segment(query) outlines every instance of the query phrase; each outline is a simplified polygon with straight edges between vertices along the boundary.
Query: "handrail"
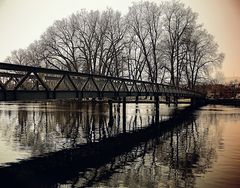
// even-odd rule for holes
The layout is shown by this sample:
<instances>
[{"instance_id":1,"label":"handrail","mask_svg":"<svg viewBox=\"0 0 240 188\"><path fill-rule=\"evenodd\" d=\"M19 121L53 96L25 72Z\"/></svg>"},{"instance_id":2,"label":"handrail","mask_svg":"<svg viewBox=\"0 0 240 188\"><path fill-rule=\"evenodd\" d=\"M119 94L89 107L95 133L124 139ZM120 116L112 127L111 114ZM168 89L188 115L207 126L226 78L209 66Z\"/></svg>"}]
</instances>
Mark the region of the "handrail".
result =
<instances>
[{"instance_id":1,"label":"handrail","mask_svg":"<svg viewBox=\"0 0 240 188\"><path fill-rule=\"evenodd\" d=\"M117 80L124 81L135 82L149 84L154 84L154 83L147 81L137 80L122 78L121 77L105 76L96 74L92 74L77 72L62 70L53 69L38 67L29 66L25 65L21 65L5 63L0 63L0 69L8 70L21 71L27 71L43 73L50 74L56 74L61 75L66 74L74 76L91 77L100 78ZM168 85L157 83L156 84L167 86L171 86L176 88L176 87L172 85Z\"/></svg>"},{"instance_id":2,"label":"handrail","mask_svg":"<svg viewBox=\"0 0 240 188\"><path fill-rule=\"evenodd\" d=\"M4 63L0 62L0 68L1 70L18 71L28 72L39 73L51 74L58 75L68 75L72 76L85 77L89 78L90 77L92 78L107 79L111 80L135 83L140 83L152 85L156 85L166 88L164 87L171 89L171 88L175 89L179 89L183 91L193 92L193 93L201 95L201 93L187 89L178 87L173 85L169 85L157 83L153 83L148 81L138 80L123 78L120 77L106 76L94 74L83 73L70 71L53 69L46 68L40 67L36 67L24 65L20 65L14 64ZM0 72L0 76L8 76L15 75L20 77L22 75L18 73L16 74L15 74L4 72Z\"/></svg>"}]
</instances>

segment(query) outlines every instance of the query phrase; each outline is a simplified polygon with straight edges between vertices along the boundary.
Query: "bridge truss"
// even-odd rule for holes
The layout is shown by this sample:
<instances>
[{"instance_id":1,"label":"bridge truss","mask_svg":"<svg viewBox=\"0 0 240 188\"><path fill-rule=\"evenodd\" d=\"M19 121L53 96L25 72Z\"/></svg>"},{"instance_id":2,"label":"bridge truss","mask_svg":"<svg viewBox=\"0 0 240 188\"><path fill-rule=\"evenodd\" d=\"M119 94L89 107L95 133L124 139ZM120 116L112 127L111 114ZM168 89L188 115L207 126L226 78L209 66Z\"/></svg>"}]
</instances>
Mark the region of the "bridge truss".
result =
<instances>
[{"instance_id":1,"label":"bridge truss","mask_svg":"<svg viewBox=\"0 0 240 188\"><path fill-rule=\"evenodd\" d=\"M122 78L81 73L61 70L43 68L37 67L18 65L4 63L0 63L0 101L21 100L57 99L84 98L110 98L134 96L164 96L169 97L171 96L181 98L199 98L203 95L194 91L163 84L155 83L144 81Z\"/></svg>"}]
</instances>

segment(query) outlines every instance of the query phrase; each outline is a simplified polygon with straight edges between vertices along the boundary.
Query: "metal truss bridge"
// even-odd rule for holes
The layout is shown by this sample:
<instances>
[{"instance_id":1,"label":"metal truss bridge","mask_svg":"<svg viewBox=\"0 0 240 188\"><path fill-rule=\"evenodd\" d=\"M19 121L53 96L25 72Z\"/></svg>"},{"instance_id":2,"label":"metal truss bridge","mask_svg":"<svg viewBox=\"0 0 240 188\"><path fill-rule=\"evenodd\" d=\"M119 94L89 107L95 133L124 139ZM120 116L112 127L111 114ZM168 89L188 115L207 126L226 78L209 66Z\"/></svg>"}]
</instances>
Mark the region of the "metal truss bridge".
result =
<instances>
[{"instance_id":1,"label":"metal truss bridge","mask_svg":"<svg viewBox=\"0 0 240 188\"><path fill-rule=\"evenodd\" d=\"M152 96L156 97L163 96L169 97L198 99L203 97L201 94L194 91L167 85L144 81L127 79L123 78L82 73L36 67L19 65L0 63L0 101L29 100L52 99L69 99L73 98L77 99L88 98L106 98L111 99L119 97L123 97L123 98L131 96Z\"/></svg>"}]
</instances>

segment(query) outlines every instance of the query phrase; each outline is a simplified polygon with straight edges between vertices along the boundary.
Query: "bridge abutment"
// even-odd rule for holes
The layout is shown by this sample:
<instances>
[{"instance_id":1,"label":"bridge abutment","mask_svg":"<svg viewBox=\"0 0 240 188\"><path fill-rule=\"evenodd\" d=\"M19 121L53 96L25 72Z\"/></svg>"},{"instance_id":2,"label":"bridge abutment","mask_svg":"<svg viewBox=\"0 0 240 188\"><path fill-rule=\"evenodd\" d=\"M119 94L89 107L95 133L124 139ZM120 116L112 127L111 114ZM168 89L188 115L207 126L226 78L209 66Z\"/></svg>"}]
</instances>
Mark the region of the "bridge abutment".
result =
<instances>
[{"instance_id":1,"label":"bridge abutment","mask_svg":"<svg viewBox=\"0 0 240 188\"><path fill-rule=\"evenodd\" d=\"M205 98L200 98L192 97L191 100L191 106L203 106L206 102Z\"/></svg>"}]
</instances>

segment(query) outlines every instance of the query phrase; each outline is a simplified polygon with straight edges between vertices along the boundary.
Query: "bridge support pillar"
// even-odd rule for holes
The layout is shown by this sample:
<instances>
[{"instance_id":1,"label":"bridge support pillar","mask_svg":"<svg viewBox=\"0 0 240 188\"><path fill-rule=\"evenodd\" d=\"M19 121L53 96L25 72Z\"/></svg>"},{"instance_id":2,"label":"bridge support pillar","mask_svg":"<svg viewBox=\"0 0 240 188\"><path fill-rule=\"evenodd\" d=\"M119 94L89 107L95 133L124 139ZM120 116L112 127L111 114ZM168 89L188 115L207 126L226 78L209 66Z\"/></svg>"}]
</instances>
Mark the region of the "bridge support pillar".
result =
<instances>
[{"instance_id":1,"label":"bridge support pillar","mask_svg":"<svg viewBox=\"0 0 240 188\"><path fill-rule=\"evenodd\" d=\"M37 79L36 84L36 90L39 91L39 83Z\"/></svg>"},{"instance_id":2,"label":"bridge support pillar","mask_svg":"<svg viewBox=\"0 0 240 188\"><path fill-rule=\"evenodd\" d=\"M122 106L122 110L123 124L123 133L126 133L126 97L123 97Z\"/></svg>"},{"instance_id":3,"label":"bridge support pillar","mask_svg":"<svg viewBox=\"0 0 240 188\"><path fill-rule=\"evenodd\" d=\"M176 108L178 105L178 97L174 97L174 104Z\"/></svg>"},{"instance_id":4,"label":"bridge support pillar","mask_svg":"<svg viewBox=\"0 0 240 188\"><path fill-rule=\"evenodd\" d=\"M137 104L138 104L139 96L136 96L136 101L135 99L136 103Z\"/></svg>"},{"instance_id":5,"label":"bridge support pillar","mask_svg":"<svg viewBox=\"0 0 240 188\"><path fill-rule=\"evenodd\" d=\"M78 101L82 101L82 95L78 95L78 99L77 97Z\"/></svg>"},{"instance_id":6,"label":"bridge support pillar","mask_svg":"<svg viewBox=\"0 0 240 188\"><path fill-rule=\"evenodd\" d=\"M108 99L109 109L109 125L113 125L113 103L111 99L109 101Z\"/></svg>"},{"instance_id":7,"label":"bridge support pillar","mask_svg":"<svg viewBox=\"0 0 240 188\"><path fill-rule=\"evenodd\" d=\"M155 122L157 126L159 123L159 114L160 116L159 107L159 96L155 96L155 113L156 111L155 118Z\"/></svg>"},{"instance_id":8,"label":"bridge support pillar","mask_svg":"<svg viewBox=\"0 0 240 188\"><path fill-rule=\"evenodd\" d=\"M203 98L197 98L193 97L192 99L191 97L191 106L201 106L205 104L205 99Z\"/></svg>"},{"instance_id":9,"label":"bridge support pillar","mask_svg":"<svg viewBox=\"0 0 240 188\"><path fill-rule=\"evenodd\" d=\"M7 100L7 96L5 88L3 91L2 89L2 95L0 91L0 100Z\"/></svg>"},{"instance_id":10,"label":"bridge support pillar","mask_svg":"<svg viewBox=\"0 0 240 188\"><path fill-rule=\"evenodd\" d=\"M166 96L166 102L168 106L170 106L171 98L170 96Z\"/></svg>"},{"instance_id":11,"label":"bridge support pillar","mask_svg":"<svg viewBox=\"0 0 240 188\"><path fill-rule=\"evenodd\" d=\"M191 106L195 106L196 104L196 98L191 98Z\"/></svg>"}]
</instances>

